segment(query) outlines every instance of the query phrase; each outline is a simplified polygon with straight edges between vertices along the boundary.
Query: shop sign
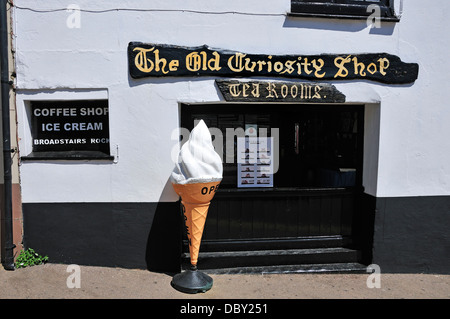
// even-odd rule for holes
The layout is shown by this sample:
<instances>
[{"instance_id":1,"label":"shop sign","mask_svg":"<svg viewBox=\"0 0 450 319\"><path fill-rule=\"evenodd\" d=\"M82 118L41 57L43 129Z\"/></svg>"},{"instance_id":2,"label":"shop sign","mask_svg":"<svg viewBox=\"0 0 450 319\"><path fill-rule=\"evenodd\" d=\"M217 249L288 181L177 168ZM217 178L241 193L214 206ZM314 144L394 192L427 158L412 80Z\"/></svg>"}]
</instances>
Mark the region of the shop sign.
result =
<instances>
[{"instance_id":1,"label":"shop sign","mask_svg":"<svg viewBox=\"0 0 450 319\"><path fill-rule=\"evenodd\" d=\"M109 112L107 100L78 100L74 101L32 101L30 111L31 126L33 145L33 152L58 152L89 151L98 151L109 155L109 125L108 114Z\"/></svg>"},{"instance_id":2,"label":"shop sign","mask_svg":"<svg viewBox=\"0 0 450 319\"><path fill-rule=\"evenodd\" d=\"M402 84L415 82L418 75L418 63L405 63L397 56L385 53L343 54L301 55L281 55L253 54L209 48L208 46L188 47L130 42L128 46L129 75L134 79L149 77L211 76L232 77L246 77L265 76L291 78L317 81L330 80L368 80L391 84Z\"/></svg>"},{"instance_id":3,"label":"shop sign","mask_svg":"<svg viewBox=\"0 0 450 319\"><path fill-rule=\"evenodd\" d=\"M245 102L276 102L281 101L285 102L330 103L341 103L345 102L345 95L336 89L335 86L328 84L322 84L310 82L309 83L287 82L261 81L252 81L246 82L234 80L216 80L217 85L226 101Z\"/></svg>"}]
</instances>

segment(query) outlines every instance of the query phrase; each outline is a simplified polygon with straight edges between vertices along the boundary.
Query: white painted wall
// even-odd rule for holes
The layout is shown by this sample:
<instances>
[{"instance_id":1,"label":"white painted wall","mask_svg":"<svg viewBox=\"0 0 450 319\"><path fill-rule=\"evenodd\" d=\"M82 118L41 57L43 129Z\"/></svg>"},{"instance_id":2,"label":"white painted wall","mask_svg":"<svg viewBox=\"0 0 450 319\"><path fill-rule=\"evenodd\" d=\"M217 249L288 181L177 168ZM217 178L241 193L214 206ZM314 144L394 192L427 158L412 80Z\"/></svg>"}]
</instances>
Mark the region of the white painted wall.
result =
<instances>
[{"instance_id":1,"label":"white painted wall","mask_svg":"<svg viewBox=\"0 0 450 319\"><path fill-rule=\"evenodd\" d=\"M374 31L361 21L292 18L284 16L290 7L290 1L253 0L239 1L196 0L192 1L170 0L149 1L127 0L116 1L56 0L49 1L17 0L14 12L17 79L17 105L21 156L28 154L31 144L25 111L26 101L32 99L73 98L81 96L107 95L110 105L110 132L112 152L116 157L115 163L95 162L23 162L20 168L23 202L149 202L178 200L167 180L173 167L170 154L177 142L171 139L172 132L179 126L179 104L185 102L215 102L224 100L215 87L213 78L177 78L133 80L128 76L127 45L131 41L190 46L204 45L249 53L280 54L361 53L384 52L400 56L403 62L419 62L419 79L412 85L384 85L373 82L346 81L332 83L347 96L349 103L367 103L364 183L367 193L382 197L440 195L450 195L450 115L448 81L450 67L448 62L449 28L445 15L450 8L449 0L410 0L404 1L402 21ZM72 13L63 10L74 2L83 10L129 9L103 12L80 12L80 28L69 28L66 23ZM136 11L132 9L159 9L155 11Z\"/></svg>"}]
</instances>

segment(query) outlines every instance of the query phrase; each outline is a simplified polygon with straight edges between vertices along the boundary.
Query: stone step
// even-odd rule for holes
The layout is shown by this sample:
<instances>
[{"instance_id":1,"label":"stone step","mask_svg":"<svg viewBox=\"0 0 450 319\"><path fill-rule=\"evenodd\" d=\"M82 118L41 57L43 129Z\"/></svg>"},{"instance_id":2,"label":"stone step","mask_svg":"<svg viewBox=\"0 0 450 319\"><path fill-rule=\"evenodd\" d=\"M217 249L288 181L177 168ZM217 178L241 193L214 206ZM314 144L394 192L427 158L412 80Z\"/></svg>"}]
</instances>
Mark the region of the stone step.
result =
<instances>
[{"instance_id":1,"label":"stone step","mask_svg":"<svg viewBox=\"0 0 450 319\"><path fill-rule=\"evenodd\" d=\"M234 251L220 252L199 252L198 267L200 270L228 268L258 267L315 264L352 263L357 263L359 259L359 251L342 247L334 247L330 248L293 249L273 250ZM189 269L189 253L183 253L182 258L182 269Z\"/></svg>"},{"instance_id":2,"label":"stone step","mask_svg":"<svg viewBox=\"0 0 450 319\"><path fill-rule=\"evenodd\" d=\"M360 274L367 273L367 266L359 263L332 263L328 264L310 264L288 265L261 266L253 267L222 268L201 270L206 273L211 274L273 274L318 273L329 274L336 273L358 273Z\"/></svg>"}]
</instances>

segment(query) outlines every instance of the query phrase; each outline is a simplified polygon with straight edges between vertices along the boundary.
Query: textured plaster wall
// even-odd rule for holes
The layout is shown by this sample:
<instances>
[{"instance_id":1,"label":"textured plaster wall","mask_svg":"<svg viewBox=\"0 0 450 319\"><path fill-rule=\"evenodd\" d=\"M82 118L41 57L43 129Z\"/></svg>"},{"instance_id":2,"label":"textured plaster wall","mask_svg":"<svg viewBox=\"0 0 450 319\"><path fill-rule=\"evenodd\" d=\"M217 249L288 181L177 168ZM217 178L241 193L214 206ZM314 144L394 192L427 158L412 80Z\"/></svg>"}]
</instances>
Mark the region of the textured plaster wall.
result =
<instances>
[{"instance_id":1,"label":"textured plaster wall","mask_svg":"<svg viewBox=\"0 0 450 319\"><path fill-rule=\"evenodd\" d=\"M143 202L174 201L178 198L167 181L173 166L170 155L177 143L172 135L179 125L180 103L202 103L224 101L211 78L170 78L134 80L128 76L126 47L130 41L137 41L188 46L208 45L212 47L240 51L247 53L281 54L361 53L384 52L397 55L405 62L419 62L419 79L412 85L386 85L365 81L332 82L347 98L348 103L366 103L364 175L364 185L368 194L381 197L450 195L450 112L447 102L450 98L447 79L450 69L448 61L448 25L444 12L450 6L447 0L436 0L431 3L418 0L404 1L401 23L383 23L381 29L371 29L362 21L293 18L285 16L290 7L290 0L212 1L205 0L189 1L75 1L81 9L79 28L69 28L66 21L72 13L65 10L74 0L45 1L17 0L14 11L19 139L20 155L27 155L32 149L26 110L27 101L35 99L64 99L105 97L109 98L111 151L115 158L114 162L25 162L20 167L23 202Z\"/></svg>"}]
</instances>

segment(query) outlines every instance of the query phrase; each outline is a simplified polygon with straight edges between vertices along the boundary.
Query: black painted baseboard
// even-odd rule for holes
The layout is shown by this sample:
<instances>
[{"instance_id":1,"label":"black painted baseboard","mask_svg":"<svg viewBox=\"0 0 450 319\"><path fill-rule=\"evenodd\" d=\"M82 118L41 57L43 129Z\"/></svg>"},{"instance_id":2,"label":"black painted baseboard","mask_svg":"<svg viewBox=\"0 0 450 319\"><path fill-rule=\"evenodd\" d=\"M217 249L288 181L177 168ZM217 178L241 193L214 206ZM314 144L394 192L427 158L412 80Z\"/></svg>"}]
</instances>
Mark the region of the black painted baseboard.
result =
<instances>
[{"instance_id":1,"label":"black painted baseboard","mask_svg":"<svg viewBox=\"0 0 450 319\"><path fill-rule=\"evenodd\" d=\"M24 235L24 246L35 249L38 253L49 256L51 262L58 263L147 269L154 271L173 273L181 271L182 242L181 235L181 216L179 202L171 203L23 203ZM353 241L363 254L364 262L378 264L382 273L450 273L450 200L450 196L386 198L376 198L365 194L359 211L355 217L353 228Z\"/></svg>"},{"instance_id":2,"label":"black painted baseboard","mask_svg":"<svg viewBox=\"0 0 450 319\"><path fill-rule=\"evenodd\" d=\"M450 196L432 196L424 197L376 198L375 223L373 241L373 263L378 264L382 272L403 273L433 273L450 274Z\"/></svg>"},{"instance_id":3,"label":"black painted baseboard","mask_svg":"<svg viewBox=\"0 0 450 319\"><path fill-rule=\"evenodd\" d=\"M178 201L173 203L23 203L24 236L24 247L32 248L40 254L49 256L49 260L54 263L58 263L148 269L152 271L171 272L179 272L181 251L180 210Z\"/></svg>"}]
</instances>

